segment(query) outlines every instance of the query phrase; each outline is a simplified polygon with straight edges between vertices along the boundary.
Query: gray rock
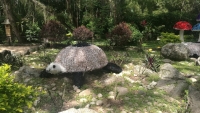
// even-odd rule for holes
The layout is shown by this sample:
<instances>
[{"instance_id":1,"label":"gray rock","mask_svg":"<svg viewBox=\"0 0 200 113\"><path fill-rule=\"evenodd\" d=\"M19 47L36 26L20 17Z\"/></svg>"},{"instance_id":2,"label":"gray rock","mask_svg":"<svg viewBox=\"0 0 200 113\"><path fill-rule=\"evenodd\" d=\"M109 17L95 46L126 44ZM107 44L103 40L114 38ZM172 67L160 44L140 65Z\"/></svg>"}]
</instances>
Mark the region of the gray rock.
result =
<instances>
[{"instance_id":1,"label":"gray rock","mask_svg":"<svg viewBox=\"0 0 200 113\"><path fill-rule=\"evenodd\" d=\"M163 59L163 62L166 63L172 63L173 61L169 59Z\"/></svg>"},{"instance_id":2,"label":"gray rock","mask_svg":"<svg viewBox=\"0 0 200 113\"><path fill-rule=\"evenodd\" d=\"M176 85L170 92L170 96L174 98L177 98L182 96L184 92L189 86L189 84L184 80L179 80Z\"/></svg>"},{"instance_id":3,"label":"gray rock","mask_svg":"<svg viewBox=\"0 0 200 113\"><path fill-rule=\"evenodd\" d=\"M150 69L146 68L144 63L144 66L139 65L135 65L134 68L135 73L142 74L150 75L154 73L156 73Z\"/></svg>"},{"instance_id":4,"label":"gray rock","mask_svg":"<svg viewBox=\"0 0 200 113\"><path fill-rule=\"evenodd\" d=\"M189 56L191 56L195 54L199 56L200 56L200 43L196 43L188 42L183 44L188 48L189 52Z\"/></svg>"},{"instance_id":5,"label":"gray rock","mask_svg":"<svg viewBox=\"0 0 200 113\"><path fill-rule=\"evenodd\" d=\"M170 94L171 91L175 88L176 80L164 80L162 79L158 81L156 87L165 91Z\"/></svg>"},{"instance_id":6,"label":"gray rock","mask_svg":"<svg viewBox=\"0 0 200 113\"><path fill-rule=\"evenodd\" d=\"M58 88L55 87L53 87L52 90L54 91Z\"/></svg>"},{"instance_id":7,"label":"gray rock","mask_svg":"<svg viewBox=\"0 0 200 113\"><path fill-rule=\"evenodd\" d=\"M27 77L24 81L24 83L27 83L32 79Z\"/></svg>"},{"instance_id":8,"label":"gray rock","mask_svg":"<svg viewBox=\"0 0 200 113\"><path fill-rule=\"evenodd\" d=\"M184 76L175 68L170 64L168 63L166 63L160 66L160 72L158 73L161 79L184 79Z\"/></svg>"},{"instance_id":9,"label":"gray rock","mask_svg":"<svg viewBox=\"0 0 200 113\"><path fill-rule=\"evenodd\" d=\"M124 81L123 77L117 76L113 76L106 78L103 82L103 84L107 86L108 85L110 85L116 83L123 82Z\"/></svg>"},{"instance_id":10,"label":"gray rock","mask_svg":"<svg viewBox=\"0 0 200 113\"><path fill-rule=\"evenodd\" d=\"M166 63L162 65L160 69L159 75L161 79L161 80L158 81L156 87L165 91L171 96L174 98L176 98L181 97L184 92L184 90L188 88L189 84L186 81L184 76L175 68L170 64L168 63Z\"/></svg>"},{"instance_id":11,"label":"gray rock","mask_svg":"<svg viewBox=\"0 0 200 113\"><path fill-rule=\"evenodd\" d=\"M97 100L96 103L97 106L101 106L103 103L103 101L101 100Z\"/></svg>"},{"instance_id":12,"label":"gray rock","mask_svg":"<svg viewBox=\"0 0 200 113\"><path fill-rule=\"evenodd\" d=\"M86 89L82 91L79 93L79 96L86 96L93 95L93 93L91 89Z\"/></svg>"},{"instance_id":13,"label":"gray rock","mask_svg":"<svg viewBox=\"0 0 200 113\"><path fill-rule=\"evenodd\" d=\"M188 54L189 56L189 50L184 44L180 43L171 43L164 45L161 50L162 57L163 56L166 58L173 60L177 60L179 61L188 59L189 58Z\"/></svg>"},{"instance_id":14,"label":"gray rock","mask_svg":"<svg viewBox=\"0 0 200 113\"><path fill-rule=\"evenodd\" d=\"M124 95L128 93L128 88L122 87L116 87L116 89L115 89L118 93L118 95Z\"/></svg>"},{"instance_id":15,"label":"gray rock","mask_svg":"<svg viewBox=\"0 0 200 113\"><path fill-rule=\"evenodd\" d=\"M192 113L200 113L200 99L199 94L200 96L200 91L196 90L194 87L190 86L189 87L189 94L188 92L189 96L189 101L191 112Z\"/></svg>"}]
</instances>

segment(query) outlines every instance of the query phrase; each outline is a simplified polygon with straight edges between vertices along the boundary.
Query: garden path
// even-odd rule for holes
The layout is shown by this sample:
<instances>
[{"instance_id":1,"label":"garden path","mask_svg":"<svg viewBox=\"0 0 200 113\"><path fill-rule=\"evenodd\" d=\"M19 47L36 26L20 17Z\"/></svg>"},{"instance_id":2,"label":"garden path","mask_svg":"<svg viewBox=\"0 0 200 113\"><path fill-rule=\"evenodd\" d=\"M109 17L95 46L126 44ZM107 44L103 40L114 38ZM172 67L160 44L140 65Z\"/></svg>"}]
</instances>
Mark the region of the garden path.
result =
<instances>
[{"instance_id":1,"label":"garden path","mask_svg":"<svg viewBox=\"0 0 200 113\"><path fill-rule=\"evenodd\" d=\"M29 54L29 53L37 50L41 47L43 46L37 45L30 45L16 46L8 46L0 45L0 53L1 53L5 50L11 51L12 54L24 55Z\"/></svg>"}]
</instances>

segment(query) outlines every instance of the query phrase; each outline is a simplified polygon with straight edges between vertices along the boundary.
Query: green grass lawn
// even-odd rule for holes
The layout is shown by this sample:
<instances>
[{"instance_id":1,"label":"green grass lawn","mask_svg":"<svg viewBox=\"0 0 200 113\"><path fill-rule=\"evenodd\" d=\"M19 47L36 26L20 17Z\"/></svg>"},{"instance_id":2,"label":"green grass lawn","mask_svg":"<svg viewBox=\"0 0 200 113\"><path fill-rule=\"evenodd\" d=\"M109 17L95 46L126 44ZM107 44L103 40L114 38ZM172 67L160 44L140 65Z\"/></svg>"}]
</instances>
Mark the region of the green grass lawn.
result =
<instances>
[{"instance_id":1,"label":"green grass lawn","mask_svg":"<svg viewBox=\"0 0 200 113\"><path fill-rule=\"evenodd\" d=\"M127 81L120 83L113 84L105 87L101 87L102 85L98 80L102 78L94 77L91 82L92 85L86 84L83 87L83 89L91 89L96 94L101 93L106 100L109 92L114 89L116 85L118 86L127 87L129 91L126 95L117 97L117 100L119 100L119 105L117 104L112 106L113 111L117 113L123 109L130 112L140 111L143 112L155 113L160 111L169 113L174 112L184 112L186 99L182 98L177 100L175 99L171 99L166 93L161 90L155 89L148 90L144 88L138 83L134 83L132 84ZM138 52L136 46L132 46L124 48L107 48L107 43L104 39L103 41L93 42L100 46L105 52L109 61L117 64L121 66L124 70L129 71L133 68L126 69L125 65L132 63L134 65L138 65L142 64L145 59L145 54L154 55L158 63L161 65L163 64L162 60L164 59L160 54L160 49L162 46L158 43L152 42L144 43L143 46L144 52ZM47 49L38 51L24 57L24 65L28 65L32 66L36 68L44 69L51 61L53 61L56 55L60 50L56 48L49 48ZM181 72L186 74L190 74L199 75L200 69L198 66L195 66L193 61L187 60L189 61L173 61L172 65L176 68ZM60 107L58 106L47 105L52 104L50 99L47 95L42 98L45 100L41 100L40 106L39 106L34 109L38 110L38 113L45 113L41 110L47 106L51 106L48 113L55 113L50 111L55 111ZM73 99L78 101L83 97L79 97L75 92L69 92L65 96L67 102ZM158 75L154 75L147 77L147 82L158 81L159 79ZM89 101L84 103L80 106L75 106L78 108L86 106L89 102L93 101L91 96L84 97L88 100ZM52 83L48 80L44 79L36 83L41 82L41 84L45 84L47 85ZM67 85L67 90L73 90L70 84L66 83ZM133 77L133 73L128 74L122 75L128 77ZM112 73L102 76L108 76L108 77L112 76ZM58 95L52 96L56 100ZM94 105L90 107L96 109ZM60 83L64 81L60 81ZM60 90L59 88L56 90Z\"/></svg>"}]
</instances>

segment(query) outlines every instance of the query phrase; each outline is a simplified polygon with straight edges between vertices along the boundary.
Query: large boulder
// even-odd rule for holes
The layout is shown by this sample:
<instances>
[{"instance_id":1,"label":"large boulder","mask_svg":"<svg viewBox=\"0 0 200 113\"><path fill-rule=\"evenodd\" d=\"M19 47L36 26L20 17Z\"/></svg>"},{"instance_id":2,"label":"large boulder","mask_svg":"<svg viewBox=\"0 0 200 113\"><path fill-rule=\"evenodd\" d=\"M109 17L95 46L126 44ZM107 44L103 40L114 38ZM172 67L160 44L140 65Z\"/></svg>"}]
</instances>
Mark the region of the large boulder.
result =
<instances>
[{"instance_id":1,"label":"large boulder","mask_svg":"<svg viewBox=\"0 0 200 113\"><path fill-rule=\"evenodd\" d=\"M183 44L188 48L189 52L188 54L190 54L187 56L192 56L196 55L200 56L200 43L196 43L188 42Z\"/></svg>"},{"instance_id":2,"label":"large boulder","mask_svg":"<svg viewBox=\"0 0 200 113\"><path fill-rule=\"evenodd\" d=\"M171 43L164 45L161 50L162 57L163 55L164 57L169 59L174 60L180 61L185 60L189 58L189 49L182 43Z\"/></svg>"},{"instance_id":3,"label":"large boulder","mask_svg":"<svg viewBox=\"0 0 200 113\"><path fill-rule=\"evenodd\" d=\"M175 80L180 79L185 79L185 77L179 72L180 71L175 68L169 63L166 63L160 66L160 69L159 74L158 72L160 78L163 79L177 79Z\"/></svg>"},{"instance_id":4,"label":"large boulder","mask_svg":"<svg viewBox=\"0 0 200 113\"><path fill-rule=\"evenodd\" d=\"M159 74L158 72L160 78L161 78L157 83L156 87L159 89L161 89L167 92L170 96L174 98L178 98L182 96L183 95L185 90L187 89L189 85L186 80L184 76L185 75L183 75L175 68L170 64L168 63L164 63L166 64L161 65L160 70Z\"/></svg>"},{"instance_id":5,"label":"large boulder","mask_svg":"<svg viewBox=\"0 0 200 113\"><path fill-rule=\"evenodd\" d=\"M188 97L189 96L188 100L189 98L188 102L189 101L190 106L189 107L191 111L191 113L200 113L200 101L199 94L200 96L200 91L195 88L194 86L190 86L188 91L189 93Z\"/></svg>"}]
</instances>

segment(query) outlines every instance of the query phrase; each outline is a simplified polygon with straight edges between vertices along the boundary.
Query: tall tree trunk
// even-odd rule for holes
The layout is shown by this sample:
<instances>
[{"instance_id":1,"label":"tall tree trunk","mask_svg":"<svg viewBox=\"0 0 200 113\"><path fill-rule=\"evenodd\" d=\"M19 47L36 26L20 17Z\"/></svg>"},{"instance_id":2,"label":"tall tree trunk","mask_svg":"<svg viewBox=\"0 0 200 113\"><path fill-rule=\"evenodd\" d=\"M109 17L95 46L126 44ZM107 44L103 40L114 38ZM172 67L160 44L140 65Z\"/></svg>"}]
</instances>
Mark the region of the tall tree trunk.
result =
<instances>
[{"instance_id":1,"label":"tall tree trunk","mask_svg":"<svg viewBox=\"0 0 200 113\"><path fill-rule=\"evenodd\" d=\"M30 1L34 3L36 7L38 7L42 8L43 12L44 20L46 24L47 20L47 10L45 5L40 2L36 0L32 0Z\"/></svg>"},{"instance_id":2,"label":"tall tree trunk","mask_svg":"<svg viewBox=\"0 0 200 113\"><path fill-rule=\"evenodd\" d=\"M20 34L17 28L16 23L13 17L13 14L11 8L11 3L10 5L11 1L12 0L0 0L1 4L3 4L3 10L7 19L9 19L11 24L11 28L13 33L16 37L18 41L19 42L23 42L22 37L21 39ZM12 38L14 38L13 36Z\"/></svg>"}]
</instances>

